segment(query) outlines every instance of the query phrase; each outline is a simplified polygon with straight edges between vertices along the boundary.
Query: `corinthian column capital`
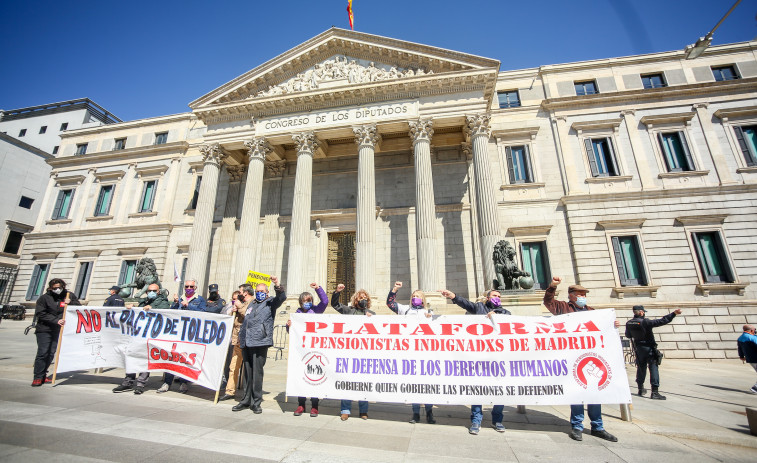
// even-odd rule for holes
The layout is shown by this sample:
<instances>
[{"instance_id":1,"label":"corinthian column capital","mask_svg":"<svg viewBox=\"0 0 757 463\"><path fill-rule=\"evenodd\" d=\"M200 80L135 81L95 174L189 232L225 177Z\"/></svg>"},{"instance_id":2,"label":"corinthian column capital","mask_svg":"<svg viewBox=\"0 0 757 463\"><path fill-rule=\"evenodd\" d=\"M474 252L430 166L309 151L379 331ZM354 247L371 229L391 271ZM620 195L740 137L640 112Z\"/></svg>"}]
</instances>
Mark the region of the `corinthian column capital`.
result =
<instances>
[{"instance_id":1,"label":"corinthian column capital","mask_svg":"<svg viewBox=\"0 0 757 463\"><path fill-rule=\"evenodd\" d=\"M248 150L248 157L250 161L256 159L264 161L267 155L272 149L270 145L263 137L257 137L243 143Z\"/></svg>"},{"instance_id":2,"label":"corinthian column capital","mask_svg":"<svg viewBox=\"0 0 757 463\"><path fill-rule=\"evenodd\" d=\"M313 132L304 132L300 133L292 134L292 138L296 145L298 155L303 154L312 154L320 147L320 142Z\"/></svg>"},{"instance_id":3,"label":"corinthian column capital","mask_svg":"<svg viewBox=\"0 0 757 463\"><path fill-rule=\"evenodd\" d=\"M464 142L462 143L461 144L461 149L467 160L472 160L473 158L473 151L472 144L468 142Z\"/></svg>"},{"instance_id":4,"label":"corinthian column capital","mask_svg":"<svg viewBox=\"0 0 757 463\"><path fill-rule=\"evenodd\" d=\"M226 170L227 170L229 177L229 183L236 183L241 182L243 176L245 171L245 165L240 165L238 166L227 166Z\"/></svg>"},{"instance_id":5,"label":"corinthian column capital","mask_svg":"<svg viewBox=\"0 0 757 463\"><path fill-rule=\"evenodd\" d=\"M409 124L410 132L410 136L414 145L419 141L426 141L430 142L432 137L434 133L433 127L433 123L432 119L422 119L420 118L416 121L410 121Z\"/></svg>"},{"instance_id":6,"label":"corinthian column capital","mask_svg":"<svg viewBox=\"0 0 757 463\"><path fill-rule=\"evenodd\" d=\"M486 114L478 114L473 116L466 116L466 126L465 128L468 135L471 139L478 136L483 135L488 138L491 134L490 119L490 115Z\"/></svg>"},{"instance_id":7,"label":"corinthian column capital","mask_svg":"<svg viewBox=\"0 0 757 463\"><path fill-rule=\"evenodd\" d=\"M366 146L369 147L374 147L381 141L381 136L377 132L377 128L375 124L353 127L353 131L355 135L355 143L360 147Z\"/></svg>"},{"instance_id":8,"label":"corinthian column capital","mask_svg":"<svg viewBox=\"0 0 757 463\"><path fill-rule=\"evenodd\" d=\"M228 155L221 147L217 142L212 144L206 144L201 147L200 150L203 156L203 160L204 164L212 164L220 167L220 162Z\"/></svg>"}]
</instances>

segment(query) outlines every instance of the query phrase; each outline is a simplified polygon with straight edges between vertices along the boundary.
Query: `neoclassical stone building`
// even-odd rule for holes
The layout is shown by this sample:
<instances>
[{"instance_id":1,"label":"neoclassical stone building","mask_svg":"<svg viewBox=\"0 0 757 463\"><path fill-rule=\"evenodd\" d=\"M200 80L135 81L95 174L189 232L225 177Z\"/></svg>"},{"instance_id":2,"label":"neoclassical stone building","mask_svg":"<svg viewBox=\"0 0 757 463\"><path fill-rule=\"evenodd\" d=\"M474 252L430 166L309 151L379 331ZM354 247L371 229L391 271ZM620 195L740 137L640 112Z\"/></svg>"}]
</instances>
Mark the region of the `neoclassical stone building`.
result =
<instances>
[{"instance_id":1,"label":"neoclassical stone building","mask_svg":"<svg viewBox=\"0 0 757 463\"><path fill-rule=\"evenodd\" d=\"M705 358L735 357L734 340L743 322L757 322L757 289L752 282L757 272L757 41L712 47L701 57L687 62L680 51L502 71L497 60L366 34L333 28L189 103L192 112L72 131L62 134L61 156L49 162L53 169L35 230L27 235L13 300L32 304L47 278L63 277L93 305L100 302L113 282L130 282L137 258L153 257L165 285L175 293L174 271L205 284L218 283L227 294L253 270L279 275L293 298L315 280L330 289L340 282L370 291L379 307L395 279L431 293L437 312L460 313L434 293L444 287L473 299L485 292L495 275L490 252L502 238L513 244L519 264L534 274L538 291L534 297L508 298L516 313L538 314L541 290L555 274L565 278L560 297L567 297L567 285L576 282L589 288L592 306L617 308L620 319L628 318L632 304L645 304L653 315L681 306L686 314L658 331L669 356Z\"/></svg>"}]
</instances>

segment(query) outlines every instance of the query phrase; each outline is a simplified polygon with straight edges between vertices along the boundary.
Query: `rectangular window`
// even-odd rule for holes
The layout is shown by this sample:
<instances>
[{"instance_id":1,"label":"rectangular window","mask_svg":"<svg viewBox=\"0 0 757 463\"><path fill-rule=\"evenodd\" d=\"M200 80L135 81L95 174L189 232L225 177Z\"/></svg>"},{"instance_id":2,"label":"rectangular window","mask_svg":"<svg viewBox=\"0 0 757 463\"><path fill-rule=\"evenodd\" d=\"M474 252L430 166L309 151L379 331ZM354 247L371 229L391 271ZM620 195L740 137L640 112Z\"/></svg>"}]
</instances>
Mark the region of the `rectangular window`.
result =
<instances>
[{"instance_id":1,"label":"rectangular window","mask_svg":"<svg viewBox=\"0 0 757 463\"><path fill-rule=\"evenodd\" d=\"M522 145L520 146L509 146L505 148L508 168L508 172L511 184L526 183L533 183L534 180L528 145Z\"/></svg>"},{"instance_id":2,"label":"rectangular window","mask_svg":"<svg viewBox=\"0 0 757 463\"><path fill-rule=\"evenodd\" d=\"M74 290L74 294L80 299L86 299L90 278L94 262L81 262L79 272Z\"/></svg>"},{"instance_id":3,"label":"rectangular window","mask_svg":"<svg viewBox=\"0 0 757 463\"><path fill-rule=\"evenodd\" d=\"M69 215L74 194L74 189L69 189L67 190L60 190L56 201L52 217L52 220L56 220L67 219Z\"/></svg>"},{"instance_id":4,"label":"rectangular window","mask_svg":"<svg viewBox=\"0 0 757 463\"><path fill-rule=\"evenodd\" d=\"M19 132L18 138L23 137L26 135L27 129L21 129Z\"/></svg>"},{"instance_id":5,"label":"rectangular window","mask_svg":"<svg viewBox=\"0 0 757 463\"><path fill-rule=\"evenodd\" d=\"M52 154L57 154L59 149L59 146L54 146L53 151L52 149Z\"/></svg>"},{"instance_id":6,"label":"rectangular window","mask_svg":"<svg viewBox=\"0 0 757 463\"><path fill-rule=\"evenodd\" d=\"M736 126L734 129L739 147L742 152L745 162L747 166L757 166L757 126Z\"/></svg>"},{"instance_id":7,"label":"rectangular window","mask_svg":"<svg viewBox=\"0 0 757 463\"><path fill-rule=\"evenodd\" d=\"M3 252L11 254L18 254L21 244L23 237L23 233L11 230L8 235L4 248Z\"/></svg>"},{"instance_id":8,"label":"rectangular window","mask_svg":"<svg viewBox=\"0 0 757 463\"><path fill-rule=\"evenodd\" d=\"M521 253L523 270L530 273L534 281L534 288L538 288L543 290L548 287L551 281L551 273L548 262L547 253L546 242L532 242L530 243L521 243Z\"/></svg>"},{"instance_id":9,"label":"rectangular window","mask_svg":"<svg viewBox=\"0 0 757 463\"><path fill-rule=\"evenodd\" d=\"M613 250L621 286L645 286L648 284L641 254L638 238L635 236L622 236L620 237L612 237Z\"/></svg>"},{"instance_id":10,"label":"rectangular window","mask_svg":"<svg viewBox=\"0 0 757 463\"><path fill-rule=\"evenodd\" d=\"M611 138L597 138L595 139L585 139L584 142L591 170L592 177L598 177L619 176L620 174Z\"/></svg>"},{"instance_id":11,"label":"rectangular window","mask_svg":"<svg viewBox=\"0 0 757 463\"><path fill-rule=\"evenodd\" d=\"M155 193L157 182L155 179L150 181L145 181L144 183L143 190L140 203L139 212L151 212L153 208Z\"/></svg>"},{"instance_id":12,"label":"rectangular window","mask_svg":"<svg viewBox=\"0 0 757 463\"><path fill-rule=\"evenodd\" d=\"M133 283L135 277L136 271L137 260L124 260L121 267L118 282L118 286L122 287L127 284Z\"/></svg>"},{"instance_id":13,"label":"rectangular window","mask_svg":"<svg viewBox=\"0 0 757 463\"><path fill-rule=\"evenodd\" d=\"M202 176L198 176L197 179L192 199L190 205L189 209L192 210L196 209L199 196L200 186L201 186Z\"/></svg>"},{"instance_id":14,"label":"rectangular window","mask_svg":"<svg viewBox=\"0 0 757 463\"><path fill-rule=\"evenodd\" d=\"M499 108L509 108L520 107L521 105L518 92L516 89L511 91L505 91L497 92L499 105Z\"/></svg>"},{"instance_id":15,"label":"rectangular window","mask_svg":"<svg viewBox=\"0 0 757 463\"><path fill-rule=\"evenodd\" d=\"M31 209L34 199L25 196L21 196L19 203L19 207L22 207L27 209Z\"/></svg>"},{"instance_id":16,"label":"rectangular window","mask_svg":"<svg viewBox=\"0 0 757 463\"><path fill-rule=\"evenodd\" d=\"M100 190L97 201L94 216L107 216L109 212L112 202L114 190L115 185L103 185Z\"/></svg>"},{"instance_id":17,"label":"rectangular window","mask_svg":"<svg viewBox=\"0 0 757 463\"><path fill-rule=\"evenodd\" d=\"M667 85L664 79L663 74L659 73L653 74L641 75L642 82L645 89L659 88L666 87Z\"/></svg>"},{"instance_id":18,"label":"rectangular window","mask_svg":"<svg viewBox=\"0 0 757 463\"><path fill-rule=\"evenodd\" d=\"M733 283L735 280L729 264L725 249L720 233L713 231L711 232L696 232L692 233L692 239L695 249L700 270L703 278L706 283Z\"/></svg>"},{"instance_id":19,"label":"rectangular window","mask_svg":"<svg viewBox=\"0 0 757 463\"><path fill-rule=\"evenodd\" d=\"M694 163L686 141L685 135L680 132L662 133L658 135L668 171L670 172L695 171Z\"/></svg>"},{"instance_id":20,"label":"rectangular window","mask_svg":"<svg viewBox=\"0 0 757 463\"><path fill-rule=\"evenodd\" d=\"M739 78L739 77L735 70L734 66L730 65L726 66L722 66L716 67L715 66L711 67L715 80L719 82L721 81L734 80Z\"/></svg>"},{"instance_id":21,"label":"rectangular window","mask_svg":"<svg viewBox=\"0 0 757 463\"><path fill-rule=\"evenodd\" d=\"M28 289L26 295L26 300L32 300L36 299L43 294L49 270L50 264L37 264L34 268Z\"/></svg>"},{"instance_id":22,"label":"rectangular window","mask_svg":"<svg viewBox=\"0 0 757 463\"><path fill-rule=\"evenodd\" d=\"M155 145L165 144L167 142L168 132L162 132L160 133L156 133L155 136Z\"/></svg>"},{"instance_id":23,"label":"rectangular window","mask_svg":"<svg viewBox=\"0 0 757 463\"><path fill-rule=\"evenodd\" d=\"M599 93L597 90L595 81L592 80L590 81L574 82L575 89L576 95L580 96L585 95L590 95Z\"/></svg>"},{"instance_id":24,"label":"rectangular window","mask_svg":"<svg viewBox=\"0 0 757 463\"><path fill-rule=\"evenodd\" d=\"M114 143L114 147L113 150L121 150L125 149L126 142L126 138L121 138L119 139L115 139Z\"/></svg>"},{"instance_id":25,"label":"rectangular window","mask_svg":"<svg viewBox=\"0 0 757 463\"><path fill-rule=\"evenodd\" d=\"M76 151L75 155L82 155L86 154L88 145L89 144L86 143L82 144L77 144Z\"/></svg>"},{"instance_id":26,"label":"rectangular window","mask_svg":"<svg viewBox=\"0 0 757 463\"><path fill-rule=\"evenodd\" d=\"M47 129L47 126L42 126L41 128L40 126L39 134L45 134Z\"/></svg>"},{"instance_id":27,"label":"rectangular window","mask_svg":"<svg viewBox=\"0 0 757 463\"><path fill-rule=\"evenodd\" d=\"M62 123L60 127L60 131L64 131L67 130L68 127L68 123L66 122L67 123Z\"/></svg>"}]
</instances>

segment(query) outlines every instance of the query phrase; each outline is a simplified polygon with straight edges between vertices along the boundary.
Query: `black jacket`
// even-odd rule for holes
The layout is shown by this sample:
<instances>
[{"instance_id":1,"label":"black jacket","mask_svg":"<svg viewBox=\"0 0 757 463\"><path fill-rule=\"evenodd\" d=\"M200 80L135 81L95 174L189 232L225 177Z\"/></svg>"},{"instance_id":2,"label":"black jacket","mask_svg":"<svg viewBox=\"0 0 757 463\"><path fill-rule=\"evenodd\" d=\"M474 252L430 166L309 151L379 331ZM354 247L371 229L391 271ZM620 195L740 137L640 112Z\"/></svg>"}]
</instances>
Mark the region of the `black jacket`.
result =
<instances>
[{"instance_id":1,"label":"black jacket","mask_svg":"<svg viewBox=\"0 0 757 463\"><path fill-rule=\"evenodd\" d=\"M674 311L671 313L660 318L656 319L650 319L643 317L636 316L626 323L626 327L625 336L634 340L635 346L646 346L653 347L657 345L653 334L653 328L665 325L671 322L676 315Z\"/></svg>"},{"instance_id":2,"label":"black jacket","mask_svg":"<svg viewBox=\"0 0 757 463\"><path fill-rule=\"evenodd\" d=\"M455 296L452 300L452 302L466 310L470 314L486 315L490 312L494 312L497 314L511 315L510 311L501 306L492 306L488 300L485 303L479 302L474 303L462 297Z\"/></svg>"},{"instance_id":3,"label":"black jacket","mask_svg":"<svg viewBox=\"0 0 757 463\"><path fill-rule=\"evenodd\" d=\"M366 313L370 313L371 315L375 315L375 312L367 308L363 309L359 307L352 306L346 305L340 303L340 298L341 292L336 292L336 291L332 294L331 303L332 307L338 312L344 315L366 315Z\"/></svg>"},{"instance_id":4,"label":"black jacket","mask_svg":"<svg viewBox=\"0 0 757 463\"><path fill-rule=\"evenodd\" d=\"M105 301L103 305L105 307L124 307L125 305L124 300L117 294L113 294L115 295L110 295Z\"/></svg>"},{"instance_id":5,"label":"black jacket","mask_svg":"<svg viewBox=\"0 0 757 463\"><path fill-rule=\"evenodd\" d=\"M80 306L81 304L76 295L70 292L64 291L58 296L49 290L39 298L36 303L35 316L37 319L36 332L42 333L45 332L52 332L56 334L60 331L60 326L57 321L62 320L65 308L61 306L67 296L70 300L69 305L76 305Z\"/></svg>"}]
</instances>

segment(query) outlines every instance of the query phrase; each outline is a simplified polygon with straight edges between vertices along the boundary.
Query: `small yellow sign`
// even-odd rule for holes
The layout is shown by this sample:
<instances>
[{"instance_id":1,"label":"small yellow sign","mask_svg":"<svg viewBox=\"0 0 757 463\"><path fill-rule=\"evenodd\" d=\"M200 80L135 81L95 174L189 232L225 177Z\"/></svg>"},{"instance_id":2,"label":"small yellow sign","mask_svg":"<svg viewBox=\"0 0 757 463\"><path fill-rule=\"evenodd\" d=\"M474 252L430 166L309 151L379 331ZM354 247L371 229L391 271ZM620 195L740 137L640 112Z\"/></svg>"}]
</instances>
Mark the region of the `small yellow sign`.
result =
<instances>
[{"instance_id":1,"label":"small yellow sign","mask_svg":"<svg viewBox=\"0 0 757 463\"><path fill-rule=\"evenodd\" d=\"M271 282L271 277L270 275L250 270L248 272L248 276L245 283L252 285L254 289L258 284L264 284L270 288Z\"/></svg>"}]
</instances>

